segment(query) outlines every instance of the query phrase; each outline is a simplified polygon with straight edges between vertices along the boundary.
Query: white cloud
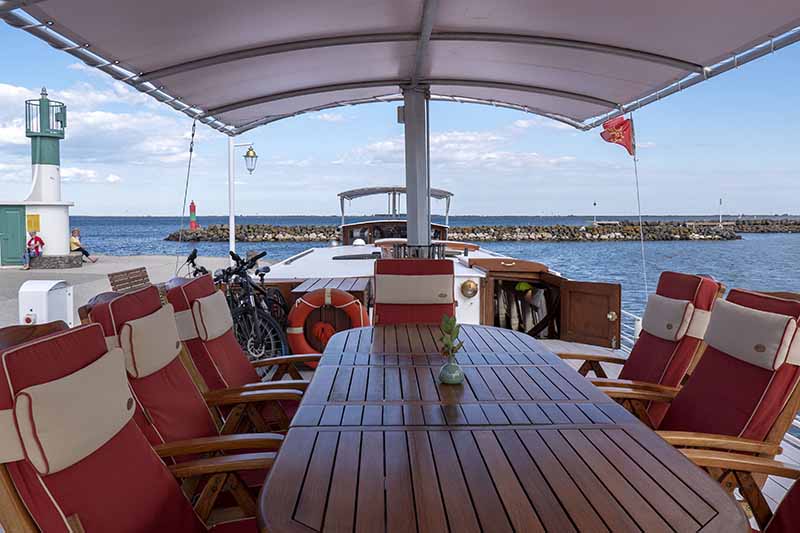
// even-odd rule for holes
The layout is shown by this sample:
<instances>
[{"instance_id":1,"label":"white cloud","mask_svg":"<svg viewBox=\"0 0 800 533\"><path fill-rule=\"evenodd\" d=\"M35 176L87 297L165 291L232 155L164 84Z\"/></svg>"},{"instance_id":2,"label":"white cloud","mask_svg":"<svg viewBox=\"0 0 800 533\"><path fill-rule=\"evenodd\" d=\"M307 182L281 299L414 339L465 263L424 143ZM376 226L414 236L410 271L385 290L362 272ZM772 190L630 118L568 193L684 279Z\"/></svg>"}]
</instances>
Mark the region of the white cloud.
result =
<instances>
[{"instance_id":1,"label":"white cloud","mask_svg":"<svg viewBox=\"0 0 800 533\"><path fill-rule=\"evenodd\" d=\"M656 143L651 141L644 141L640 142L637 142L636 145L637 148L647 149L656 147Z\"/></svg>"},{"instance_id":2,"label":"white cloud","mask_svg":"<svg viewBox=\"0 0 800 533\"><path fill-rule=\"evenodd\" d=\"M575 161L575 157L566 155L548 156L534 152L508 150L509 139L501 133L490 131L459 131L458 130L430 134L431 164L440 168L465 169L478 169L498 171L511 171L535 167L541 168L558 166ZM402 165L404 161L404 141L402 137L397 137L374 142L353 150L333 162L337 164L345 164L350 163L368 165Z\"/></svg>"},{"instance_id":3,"label":"white cloud","mask_svg":"<svg viewBox=\"0 0 800 533\"><path fill-rule=\"evenodd\" d=\"M115 184L121 182L122 178L118 175L111 173L104 177L100 177L96 170L76 167L62 167L61 170L62 181L66 183L99 184Z\"/></svg>"},{"instance_id":4,"label":"white cloud","mask_svg":"<svg viewBox=\"0 0 800 533\"><path fill-rule=\"evenodd\" d=\"M318 120L326 122L341 122L345 120L344 114L336 113L321 113L317 113L309 116L314 120Z\"/></svg>"}]
</instances>

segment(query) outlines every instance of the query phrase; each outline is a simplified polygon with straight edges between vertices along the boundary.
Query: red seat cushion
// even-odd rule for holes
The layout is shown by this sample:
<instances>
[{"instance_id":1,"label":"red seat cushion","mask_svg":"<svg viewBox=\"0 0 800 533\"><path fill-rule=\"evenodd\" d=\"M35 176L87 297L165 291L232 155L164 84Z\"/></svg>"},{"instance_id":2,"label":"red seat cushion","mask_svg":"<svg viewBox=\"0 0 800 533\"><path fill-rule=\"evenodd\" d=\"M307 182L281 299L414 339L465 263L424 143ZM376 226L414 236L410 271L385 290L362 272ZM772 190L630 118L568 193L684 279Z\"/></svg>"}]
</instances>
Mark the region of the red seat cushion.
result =
<instances>
[{"instance_id":1,"label":"red seat cushion","mask_svg":"<svg viewBox=\"0 0 800 533\"><path fill-rule=\"evenodd\" d=\"M224 334L208 341L203 341L199 337L184 341L198 370L209 389L214 390L239 387L251 383L256 383L262 380L238 343L232 329ZM190 310L193 302L198 299L211 295L216 289L210 276L202 276L194 279L175 279L170 282L171 286L167 292L167 299L177 311ZM281 405L287 415L291 418L298 408L298 402L282 401ZM265 405L261 410L267 422L275 419L274 413L270 411L269 405Z\"/></svg>"},{"instance_id":2,"label":"red seat cushion","mask_svg":"<svg viewBox=\"0 0 800 533\"><path fill-rule=\"evenodd\" d=\"M433 295L430 303L392 303L381 302L379 276L408 276L408 286L409 294L414 296L418 299L426 295L414 293L414 278L424 276L444 276L449 278L448 287L445 288L448 294L452 294L454 279L454 265L452 260L422 259L380 259L375 262L375 296L374 321L375 325L400 324L437 324L441 322L443 316L455 316L455 303L454 296L449 297L449 301L440 303Z\"/></svg>"},{"instance_id":3,"label":"red seat cushion","mask_svg":"<svg viewBox=\"0 0 800 533\"><path fill-rule=\"evenodd\" d=\"M795 533L800 530L800 483L795 482L780 503L766 529L766 533Z\"/></svg>"},{"instance_id":4,"label":"red seat cushion","mask_svg":"<svg viewBox=\"0 0 800 533\"><path fill-rule=\"evenodd\" d=\"M178 440L218 435L218 431L206 404L193 380L178 357L165 367L154 373L142 378L128 377L140 409L143 408L146 415L140 414L134 418L154 445ZM118 335L125 323L151 314L161 308L161 300L157 289L153 286L142 290L122 295L112 300L98 304L91 310L90 319L101 324L107 337Z\"/></svg>"},{"instance_id":5,"label":"red seat cushion","mask_svg":"<svg viewBox=\"0 0 800 533\"><path fill-rule=\"evenodd\" d=\"M800 374L800 367L785 363L776 371L765 369L735 358L709 346L689 379L672 403L659 426L663 430L676 430L722 434L760 440L765 439L776 419L797 385ZM735 289L728 296L728 301L758 310L800 317L800 303Z\"/></svg>"},{"instance_id":6,"label":"red seat cushion","mask_svg":"<svg viewBox=\"0 0 800 533\"><path fill-rule=\"evenodd\" d=\"M8 470L26 506L41 530L49 532L69 531L63 519L77 514L86 531L115 531L124 532L149 531L201 532L205 530L171 474L151 448L149 443L134 422L128 422L120 431L92 454L75 464L51 475L40 476L26 459L8 464ZM101 328L95 324L70 330L5 352L2 356L5 364L0 369L0 409L9 409L12 404L12 391L62 378L92 363L107 351Z\"/></svg>"}]
</instances>

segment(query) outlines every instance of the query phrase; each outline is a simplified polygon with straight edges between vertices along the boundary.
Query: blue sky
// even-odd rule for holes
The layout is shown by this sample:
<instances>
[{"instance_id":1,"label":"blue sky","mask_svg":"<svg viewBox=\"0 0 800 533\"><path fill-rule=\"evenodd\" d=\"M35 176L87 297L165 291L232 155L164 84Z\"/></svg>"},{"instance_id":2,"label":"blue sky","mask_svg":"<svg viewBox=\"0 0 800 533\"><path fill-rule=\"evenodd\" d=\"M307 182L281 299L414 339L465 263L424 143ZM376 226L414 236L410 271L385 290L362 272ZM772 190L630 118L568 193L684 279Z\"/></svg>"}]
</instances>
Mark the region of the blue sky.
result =
<instances>
[{"instance_id":1,"label":"blue sky","mask_svg":"<svg viewBox=\"0 0 800 533\"><path fill-rule=\"evenodd\" d=\"M0 23L0 174L0 201L25 197L30 184L29 146L23 127L24 99L34 98L45 84L53 98L67 102L70 119L62 149L63 197L75 202L74 215L174 215L180 213L191 120L18 30ZM800 213L800 153L796 128L800 121L800 45L795 45L649 106L635 113L643 210L647 214L714 214L721 196L726 214ZM453 214L567 215L591 213L595 200L600 214L627 215L635 213L635 193L631 160L622 148L601 142L598 131L582 132L524 113L475 105L433 102L431 106L432 185L454 191ZM402 127L396 124L395 104L381 103L338 109L282 121L243 135L241 141L253 142L260 156L257 172L248 176L238 153L237 214L336 214L338 191L361 186L403 183ZM201 215L227 213L226 140L222 134L199 124L190 190ZM354 201L350 213L385 211L385 199Z\"/></svg>"}]
</instances>

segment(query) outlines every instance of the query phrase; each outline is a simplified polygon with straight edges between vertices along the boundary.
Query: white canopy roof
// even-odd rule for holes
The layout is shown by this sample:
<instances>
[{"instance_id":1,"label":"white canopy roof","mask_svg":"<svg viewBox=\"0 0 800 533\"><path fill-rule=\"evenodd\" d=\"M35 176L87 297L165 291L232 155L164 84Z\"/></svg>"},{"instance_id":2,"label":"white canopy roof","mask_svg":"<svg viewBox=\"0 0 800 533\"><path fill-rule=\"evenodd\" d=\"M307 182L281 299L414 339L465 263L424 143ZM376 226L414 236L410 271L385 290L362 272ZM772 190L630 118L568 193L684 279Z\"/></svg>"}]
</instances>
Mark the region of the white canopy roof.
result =
<instances>
[{"instance_id":1,"label":"white canopy roof","mask_svg":"<svg viewBox=\"0 0 800 533\"><path fill-rule=\"evenodd\" d=\"M500 105L546 116L583 129L594 127L607 118L639 107L799 40L800 4L797 0L674 0L670 2L551 0L144 0L111 2L107 0L0 0L0 17L146 93L232 136L257 126L303 113L341 105L398 99L401 86L428 86L433 98Z\"/></svg>"},{"instance_id":2,"label":"white canopy roof","mask_svg":"<svg viewBox=\"0 0 800 533\"><path fill-rule=\"evenodd\" d=\"M368 196L393 193L406 194L407 190L406 187L398 186L381 186L377 187L367 187L348 190L338 193L339 199L348 200ZM441 189L431 188L429 196L436 199L446 199L453 196L452 192Z\"/></svg>"}]
</instances>

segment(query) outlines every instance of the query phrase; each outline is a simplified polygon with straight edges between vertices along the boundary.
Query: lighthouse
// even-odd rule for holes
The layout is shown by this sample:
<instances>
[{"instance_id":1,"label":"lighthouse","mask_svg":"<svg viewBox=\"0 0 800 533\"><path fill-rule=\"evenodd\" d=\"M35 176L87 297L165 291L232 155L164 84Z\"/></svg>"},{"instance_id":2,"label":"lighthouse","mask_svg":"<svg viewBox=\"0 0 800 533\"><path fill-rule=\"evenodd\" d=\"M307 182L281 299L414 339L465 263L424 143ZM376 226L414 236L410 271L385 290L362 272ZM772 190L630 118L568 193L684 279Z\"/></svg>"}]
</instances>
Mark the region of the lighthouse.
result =
<instances>
[{"instance_id":1,"label":"lighthouse","mask_svg":"<svg viewBox=\"0 0 800 533\"><path fill-rule=\"evenodd\" d=\"M60 102L49 100L46 89L42 88L40 99L26 101L26 136L31 139L32 184L28 196L24 202L26 214L26 231L36 230L45 242L44 255L69 255L69 208L74 204L62 201L61 192L60 157L60 142L65 136L65 129L67 125L67 112L66 105Z\"/></svg>"},{"instance_id":2,"label":"lighthouse","mask_svg":"<svg viewBox=\"0 0 800 533\"><path fill-rule=\"evenodd\" d=\"M25 101L25 119L26 135L31 141L32 184L26 200L0 199L0 265L18 265L22 263L22 257L30 231L37 231L46 244L43 250L43 256L56 256L41 262L43 268L61 268L67 266L81 266L71 264L69 250L69 209L73 204L62 200L61 193L60 158L60 141L64 139L67 122L67 110L63 103L50 100L44 87L39 99Z\"/></svg>"}]
</instances>

